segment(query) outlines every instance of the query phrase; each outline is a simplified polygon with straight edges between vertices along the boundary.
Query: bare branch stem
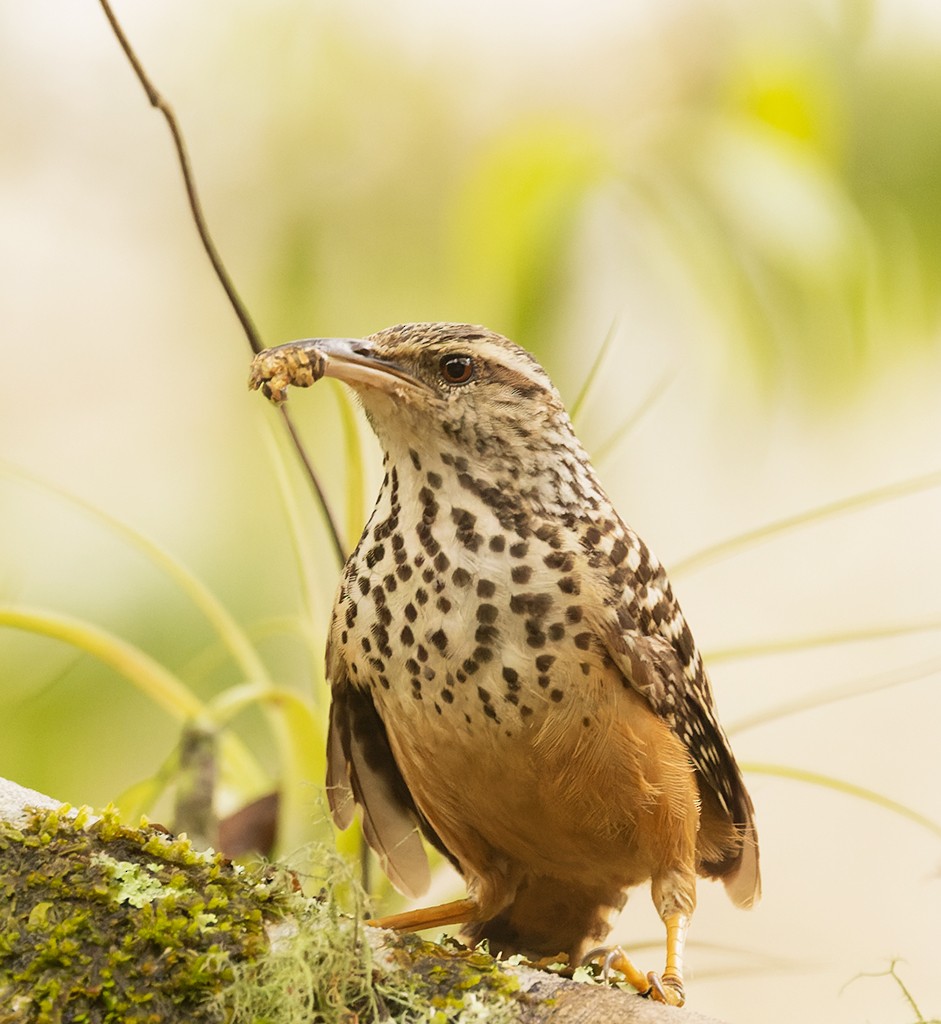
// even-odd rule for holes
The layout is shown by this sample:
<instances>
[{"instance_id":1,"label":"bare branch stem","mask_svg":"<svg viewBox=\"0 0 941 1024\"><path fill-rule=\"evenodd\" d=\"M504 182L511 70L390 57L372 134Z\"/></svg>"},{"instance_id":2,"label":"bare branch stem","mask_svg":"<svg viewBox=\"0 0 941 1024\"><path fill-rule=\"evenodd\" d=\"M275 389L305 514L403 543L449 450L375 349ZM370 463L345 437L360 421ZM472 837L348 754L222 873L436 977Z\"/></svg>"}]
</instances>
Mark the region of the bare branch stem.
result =
<instances>
[{"instance_id":1,"label":"bare branch stem","mask_svg":"<svg viewBox=\"0 0 941 1024\"><path fill-rule=\"evenodd\" d=\"M108 0L99 1L110 26L147 96L149 103L163 115L172 137L190 208L201 242L222 287L244 330L252 350L256 354L264 348L260 335L219 255L205 219L195 182L184 137L171 107L150 79L112 10ZM345 560L345 550L336 521L312 463L307 454L295 425L286 409L282 408L281 412L290 435L304 466L324 515L334 548L341 563Z\"/></svg>"}]
</instances>

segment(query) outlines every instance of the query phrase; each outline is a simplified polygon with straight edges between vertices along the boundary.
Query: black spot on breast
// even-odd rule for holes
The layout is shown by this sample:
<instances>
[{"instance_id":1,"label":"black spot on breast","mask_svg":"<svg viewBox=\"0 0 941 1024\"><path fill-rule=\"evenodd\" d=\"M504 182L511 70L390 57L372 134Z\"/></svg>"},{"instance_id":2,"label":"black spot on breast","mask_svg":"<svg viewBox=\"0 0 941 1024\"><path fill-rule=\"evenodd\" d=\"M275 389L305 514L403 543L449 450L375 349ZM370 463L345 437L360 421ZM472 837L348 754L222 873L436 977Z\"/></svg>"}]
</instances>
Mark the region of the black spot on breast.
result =
<instances>
[{"instance_id":1,"label":"black spot on breast","mask_svg":"<svg viewBox=\"0 0 941 1024\"><path fill-rule=\"evenodd\" d=\"M543 654L536 658L535 662L537 670L541 672L547 672L556 659L554 655L548 654Z\"/></svg>"},{"instance_id":2,"label":"black spot on breast","mask_svg":"<svg viewBox=\"0 0 941 1024\"><path fill-rule=\"evenodd\" d=\"M427 662L429 656L426 648L422 644L418 644L416 648L416 656L420 662Z\"/></svg>"},{"instance_id":3,"label":"black spot on breast","mask_svg":"<svg viewBox=\"0 0 941 1024\"><path fill-rule=\"evenodd\" d=\"M372 648L372 644L369 638L365 636L361 638L361 646L363 651L367 654L371 652Z\"/></svg>"},{"instance_id":4,"label":"black spot on breast","mask_svg":"<svg viewBox=\"0 0 941 1024\"><path fill-rule=\"evenodd\" d=\"M478 581L476 591L477 595L482 598L492 598L496 590L496 584L489 580L482 579Z\"/></svg>"},{"instance_id":5,"label":"black spot on breast","mask_svg":"<svg viewBox=\"0 0 941 1024\"><path fill-rule=\"evenodd\" d=\"M384 577L383 582L383 587L387 593L391 593L395 591L397 587L397 583L396 578L390 574Z\"/></svg>"},{"instance_id":6,"label":"black spot on breast","mask_svg":"<svg viewBox=\"0 0 941 1024\"><path fill-rule=\"evenodd\" d=\"M576 595L580 593L580 586L577 580L571 576L566 576L557 581L557 585L562 592L571 595Z\"/></svg>"},{"instance_id":7,"label":"black spot on breast","mask_svg":"<svg viewBox=\"0 0 941 1024\"><path fill-rule=\"evenodd\" d=\"M451 516L452 520L459 529L467 531L472 530L476 524L476 516L467 510L459 507L453 507L451 511Z\"/></svg>"},{"instance_id":8,"label":"black spot on breast","mask_svg":"<svg viewBox=\"0 0 941 1024\"><path fill-rule=\"evenodd\" d=\"M415 592L415 599L419 605L425 605L428 600L428 595L424 588L419 587Z\"/></svg>"},{"instance_id":9,"label":"black spot on breast","mask_svg":"<svg viewBox=\"0 0 941 1024\"><path fill-rule=\"evenodd\" d=\"M495 605L484 603L477 608L476 617L478 621L483 624L491 624L495 622L498 616L498 611Z\"/></svg>"},{"instance_id":10,"label":"black spot on breast","mask_svg":"<svg viewBox=\"0 0 941 1024\"><path fill-rule=\"evenodd\" d=\"M527 554L529 545L526 541L520 541L510 545L509 552L512 557L521 558Z\"/></svg>"},{"instance_id":11,"label":"black spot on breast","mask_svg":"<svg viewBox=\"0 0 941 1024\"><path fill-rule=\"evenodd\" d=\"M483 710L486 715L497 723L499 724L500 719L499 718L494 707L489 704L483 704Z\"/></svg>"},{"instance_id":12,"label":"black spot on breast","mask_svg":"<svg viewBox=\"0 0 941 1024\"><path fill-rule=\"evenodd\" d=\"M525 623L525 628L527 634L526 641L529 646L536 649L544 647L546 642L546 634L541 630L539 622L528 618Z\"/></svg>"},{"instance_id":13,"label":"black spot on breast","mask_svg":"<svg viewBox=\"0 0 941 1024\"><path fill-rule=\"evenodd\" d=\"M465 587L469 585L472 578L469 572L460 567L455 569L452 575L452 581L456 586Z\"/></svg>"},{"instance_id":14,"label":"black spot on breast","mask_svg":"<svg viewBox=\"0 0 941 1024\"><path fill-rule=\"evenodd\" d=\"M522 705L519 710L522 717L527 717L533 714L533 709L526 705Z\"/></svg>"},{"instance_id":15,"label":"black spot on breast","mask_svg":"<svg viewBox=\"0 0 941 1024\"><path fill-rule=\"evenodd\" d=\"M432 533L430 524L424 520L416 526L415 531L421 545L432 558L440 551L440 546ZM417 560L415 564L419 564Z\"/></svg>"},{"instance_id":16,"label":"black spot on breast","mask_svg":"<svg viewBox=\"0 0 941 1024\"><path fill-rule=\"evenodd\" d=\"M375 641L381 652L385 653L388 649L388 645L389 635L385 625L378 621L371 626L371 632ZM385 655L390 656L391 652Z\"/></svg>"},{"instance_id":17,"label":"black spot on breast","mask_svg":"<svg viewBox=\"0 0 941 1024\"><path fill-rule=\"evenodd\" d=\"M440 651L443 653L447 646L447 637L443 629L438 629L428 637L430 643Z\"/></svg>"},{"instance_id":18,"label":"black spot on breast","mask_svg":"<svg viewBox=\"0 0 941 1024\"><path fill-rule=\"evenodd\" d=\"M568 623L575 624L583 620L583 610L580 605L567 606L565 618Z\"/></svg>"},{"instance_id":19,"label":"black spot on breast","mask_svg":"<svg viewBox=\"0 0 941 1024\"><path fill-rule=\"evenodd\" d=\"M582 662L578 664L583 675L589 675L591 667L590 667L589 663Z\"/></svg>"},{"instance_id":20,"label":"black spot on breast","mask_svg":"<svg viewBox=\"0 0 941 1024\"><path fill-rule=\"evenodd\" d=\"M628 552L628 548L624 541L619 539L612 545L611 556L612 562L619 565L627 556Z\"/></svg>"},{"instance_id":21,"label":"black spot on breast","mask_svg":"<svg viewBox=\"0 0 941 1024\"><path fill-rule=\"evenodd\" d=\"M402 628L400 635L400 639L402 644L409 647L414 643L414 636L410 627L407 625Z\"/></svg>"},{"instance_id":22,"label":"black spot on breast","mask_svg":"<svg viewBox=\"0 0 941 1024\"><path fill-rule=\"evenodd\" d=\"M419 673L420 669L419 663L413 658L409 658L405 663L405 669L412 675L416 675Z\"/></svg>"},{"instance_id":23,"label":"black spot on breast","mask_svg":"<svg viewBox=\"0 0 941 1024\"><path fill-rule=\"evenodd\" d=\"M600 543L602 535L600 531L595 527L590 527L585 534L585 542L591 546L595 546Z\"/></svg>"},{"instance_id":24,"label":"black spot on breast","mask_svg":"<svg viewBox=\"0 0 941 1024\"><path fill-rule=\"evenodd\" d=\"M442 700L446 703L451 704L454 702L454 696L452 690L446 688L442 689L440 696Z\"/></svg>"},{"instance_id":25,"label":"black spot on breast","mask_svg":"<svg viewBox=\"0 0 941 1024\"><path fill-rule=\"evenodd\" d=\"M553 689L549 695L551 700L555 702L559 702L563 699L564 695L563 691L559 689Z\"/></svg>"},{"instance_id":26,"label":"black spot on breast","mask_svg":"<svg viewBox=\"0 0 941 1024\"><path fill-rule=\"evenodd\" d=\"M549 687L550 681L550 676L543 674L537 676L537 682L540 687L545 688Z\"/></svg>"},{"instance_id":27,"label":"black spot on breast","mask_svg":"<svg viewBox=\"0 0 941 1024\"><path fill-rule=\"evenodd\" d=\"M490 537L488 544L491 551L498 553L503 552L506 546L506 539L504 535L499 534Z\"/></svg>"},{"instance_id":28,"label":"black spot on breast","mask_svg":"<svg viewBox=\"0 0 941 1024\"><path fill-rule=\"evenodd\" d=\"M368 568L373 568L377 563L381 561L384 556L385 550L383 544L377 544L367 552L365 561Z\"/></svg>"},{"instance_id":29,"label":"black spot on breast","mask_svg":"<svg viewBox=\"0 0 941 1024\"><path fill-rule=\"evenodd\" d=\"M543 560L547 568L564 572L570 572L574 566L574 556L569 552L553 551L546 555Z\"/></svg>"},{"instance_id":30,"label":"black spot on breast","mask_svg":"<svg viewBox=\"0 0 941 1024\"><path fill-rule=\"evenodd\" d=\"M433 581L435 577L435 572L433 568L430 567L422 571L422 578L424 582L429 583Z\"/></svg>"},{"instance_id":31,"label":"black spot on breast","mask_svg":"<svg viewBox=\"0 0 941 1024\"><path fill-rule=\"evenodd\" d=\"M555 549L561 547L563 542L558 527L549 523L543 523L534 531L537 538L547 543L550 547Z\"/></svg>"},{"instance_id":32,"label":"black spot on breast","mask_svg":"<svg viewBox=\"0 0 941 1024\"><path fill-rule=\"evenodd\" d=\"M495 643L499 636L499 631L495 626L489 625L479 625L475 632L475 640L480 644L486 645Z\"/></svg>"},{"instance_id":33,"label":"black spot on breast","mask_svg":"<svg viewBox=\"0 0 941 1024\"><path fill-rule=\"evenodd\" d=\"M510 596L510 610L515 614L528 614L534 618L543 618L552 607L552 599L550 595L543 593L523 593Z\"/></svg>"},{"instance_id":34,"label":"black spot on breast","mask_svg":"<svg viewBox=\"0 0 941 1024\"><path fill-rule=\"evenodd\" d=\"M519 688L519 679L518 672L512 668L504 666L502 670L502 674L505 681L513 688Z\"/></svg>"},{"instance_id":35,"label":"black spot on breast","mask_svg":"<svg viewBox=\"0 0 941 1024\"><path fill-rule=\"evenodd\" d=\"M532 570L530 566L526 565L514 566L511 572L511 577L514 583L523 584L528 583L532 575Z\"/></svg>"},{"instance_id":36,"label":"black spot on breast","mask_svg":"<svg viewBox=\"0 0 941 1024\"><path fill-rule=\"evenodd\" d=\"M430 471L425 475L428 482L434 489L440 489L443 483L441 475L436 472Z\"/></svg>"},{"instance_id":37,"label":"black spot on breast","mask_svg":"<svg viewBox=\"0 0 941 1024\"><path fill-rule=\"evenodd\" d=\"M417 611L412 603L408 603L404 609L404 614L407 620L413 623L417 617Z\"/></svg>"},{"instance_id":38,"label":"black spot on breast","mask_svg":"<svg viewBox=\"0 0 941 1024\"><path fill-rule=\"evenodd\" d=\"M361 593L364 596L368 595L370 588L370 584L369 580L365 577L361 577L358 581L358 585Z\"/></svg>"},{"instance_id":39,"label":"black spot on breast","mask_svg":"<svg viewBox=\"0 0 941 1024\"><path fill-rule=\"evenodd\" d=\"M413 572L412 568L408 564L403 564L398 566L396 573L400 581L405 582L409 580L412 576Z\"/></svg>"},{"instance_id":40,"label":"black spot on breast","mask_svg":"<svg viewBox=\"0 0 941 1024\"><path fill-rule=\"evenodd\" d=\"M484 663L491 661L493 658L493 652L489 647L483 646L477 646L473 652L473 657L476 661Z\"/></svg>"},{"instance_id":41,"label":"black spot on breast","mask_svg":"<svg viewBox=\"0 0 941 1024\"><path fill-rule=\"evenodd\" d=\"M574 638L574 642L576 647L581 650L588 650L591 643L591 634L587 632L578 633Z\"/></svg>"},{"instance_id":42,"label":"black spot on breast","mask_svg":"<svg viewBox=\"0 0 941 1024\"><path fill-rule=\"evenodd\" d=\"M409 449L409 456L414 468L417 472L421 470L421 462L418 453L413 449Z\"/></svg>"},{"instance_id":43,"label":"black spot on breast","mask_svg":"<svg viewBox=\"0 0 941 1024\"><path fill-rule=\"evenodd\" d=\"M563 623L553 623L548 627L547 632L549 639L556 642L562 639L565 634L565 629Z\"/></svg>"},{"instance_id":44,"label":"black spot on breast","mask_svg":"<svg viewBox=\"0 0 941 1024\"><path fill-rule=\"evenodd\" d=\"M444 552L440 552L435 558L434 565L438 572L441 573L445 572L450 566L450 561Z\"/></svg>"}]
</instances>

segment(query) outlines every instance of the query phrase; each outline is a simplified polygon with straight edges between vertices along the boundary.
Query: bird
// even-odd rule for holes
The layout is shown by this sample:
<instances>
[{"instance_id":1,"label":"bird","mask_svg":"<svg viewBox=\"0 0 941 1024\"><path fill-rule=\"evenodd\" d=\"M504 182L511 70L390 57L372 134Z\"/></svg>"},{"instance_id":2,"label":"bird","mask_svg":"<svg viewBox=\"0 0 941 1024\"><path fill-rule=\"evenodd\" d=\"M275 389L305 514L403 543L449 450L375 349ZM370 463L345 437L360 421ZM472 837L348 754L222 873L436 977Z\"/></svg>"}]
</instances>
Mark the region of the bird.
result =
<instances>
[{"instance_id":1,"label":"bird","mask_svg":"<svg viewBox=\"0 0 941 1024\"><path fill-rule=\"evenodd\" d=\"M404 931L461 924L466 942L488 941L490 952L541 958L602 958L606 972L619 970L639 992L675 1006L685 1003L684 949L699 876L722 880L734 904L750 908L760 896L759 852L753 805L717 712L710 680L662 564L615 510L576 434L559 393L542 367L528 351L484 327L457 323L409 323L361 338L311 338L265 350L254 359L249 385L281 403L289 385L308 386L327 375L354 391L383 451L383 477L375 507L341 575L329 629L325 667L331 689L326 787L334 823L342 831L361 813L363 833L393 885L406 896L419 898L429 887L430 871L423 839L449 859L464 878L467 897L378 919L379 925ZM663 972L642 972L620 946L603 946L630 889L647 883L667 936Z\"/></svg>"}]
</instances>

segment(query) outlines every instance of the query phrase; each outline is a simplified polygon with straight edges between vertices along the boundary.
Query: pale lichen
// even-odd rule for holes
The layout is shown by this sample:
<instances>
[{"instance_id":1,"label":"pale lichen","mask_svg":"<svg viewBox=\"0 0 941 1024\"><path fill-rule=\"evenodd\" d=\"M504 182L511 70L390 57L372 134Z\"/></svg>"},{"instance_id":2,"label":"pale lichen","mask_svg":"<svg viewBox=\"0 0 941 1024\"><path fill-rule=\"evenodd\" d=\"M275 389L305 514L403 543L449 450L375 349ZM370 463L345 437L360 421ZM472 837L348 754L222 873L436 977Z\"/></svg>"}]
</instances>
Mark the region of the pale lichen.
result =
<instances>
[{"instance_id":1,"label":"pale lichen","mask_svg":"<svg viewBox=\"0 0 941 1024\"><path fill-rule=\"evenodd\" d=\"M206 999L229 981L235 964L256 959L268 950L264 917L278 915L281 898L259 878L252 880L222 857L196 852L188 842L151 827L127 828L109 811L93 822L85 812L72 817L64 811L40 813L18 827L0 822L0 1023L56 1024L60 1021L149 1024L180 1018L195 1022L222 1020L218 1008Z\"/></svg>"}]
</instances>

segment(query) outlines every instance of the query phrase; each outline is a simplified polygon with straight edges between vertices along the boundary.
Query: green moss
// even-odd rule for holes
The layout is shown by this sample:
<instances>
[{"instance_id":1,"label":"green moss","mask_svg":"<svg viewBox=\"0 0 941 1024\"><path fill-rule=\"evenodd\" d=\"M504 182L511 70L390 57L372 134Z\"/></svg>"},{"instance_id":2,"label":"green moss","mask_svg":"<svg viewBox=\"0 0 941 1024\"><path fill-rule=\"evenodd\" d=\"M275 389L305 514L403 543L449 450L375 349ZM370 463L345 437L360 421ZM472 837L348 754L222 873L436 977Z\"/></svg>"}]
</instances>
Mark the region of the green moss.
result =
<instances>
[{"instance_id":1,"label":"green moss","mask_svg":"<svg viewBox=\"0 0 941 1024\"><path fill-rule=\"evenodd\" d=\"M517 1019L518 982L484 952L437 946L412 936L393 937L377 953L366 937L362 892L337 854L318 852L322 892L312 900L293 891L293 875L282 880L234 866L219 856L195 851L188 842L151 827L126 828L110 812L92 823L85 812L73 817L63 811L39 814L19 828L0 822L0 1024L161 1024L177 1020L201 1024L338 1024L393 1020L408 1024L501 1024Z\"/></svg>"},{"instance_id":2,"label":"green moss","mask_svg":"<svg viewBox=\"0 0 941 1024\"><path fill-rule=\"evenodd\" d=\"M150 827L130 829L109 812L92 824L84 812L74 817L62 812L41 813L19 828L0 822L0 1023L153 1024L175 1018L194 1022L223 1020L222 1010L206 998L232 977L235 965L255 960L268 949L263 917L281 914L283 899L271 886L218 856L196 852L189 843Z\"/></svg>"}]
</instances>

